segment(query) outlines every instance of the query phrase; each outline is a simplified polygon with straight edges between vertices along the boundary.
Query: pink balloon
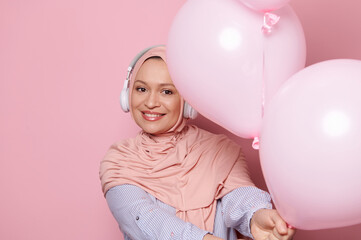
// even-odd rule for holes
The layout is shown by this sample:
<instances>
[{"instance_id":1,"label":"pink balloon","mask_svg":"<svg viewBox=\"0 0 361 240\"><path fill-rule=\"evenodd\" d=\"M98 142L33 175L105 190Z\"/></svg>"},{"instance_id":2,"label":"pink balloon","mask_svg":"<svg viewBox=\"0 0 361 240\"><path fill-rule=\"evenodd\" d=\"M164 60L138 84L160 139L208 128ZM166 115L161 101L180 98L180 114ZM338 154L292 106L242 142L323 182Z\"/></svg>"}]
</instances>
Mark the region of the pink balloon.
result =
<instances>
[{"instance_id":1,"label":"pink balloon","mask_svg":"<svg viewBox=\"0 0 361 240\"><path fill-rule=\"evenodd\" d=\"M341 227L361 223L361 77L361 60L329 60L310 66L296 74L282 86L280 90L274 97L266 109L260 138L260 151L261 163L266 182L278 211L287 222L296 228L309 230Z\"/></svg>"},{"instance_id":2,"label":"pink balloon","mask_svg":"<svg viewBox=\"0 0 361 240\"><path fill-rule=\"evenodd\" d=\"M262 119L262 103L272 97L282 83L296 72L304 67L305 61L305 42L303 30L297 17L290 7L286 7L276 12L281 18L269 35L262 34L263 14L253 11L236 1L232 0L188 0L175 17L169 33L167 54L170 73L176 86L185 99L203 115L213 121L239 136L246 138L251 138L258 136Z\"/></svg>"},{"instance_id":3,"label":"pink balloon","mask_svg":"<svg viewBox=\"0 0 361 240\"><path fill-rule=\"evenodd\" d=\"M248 7L257 11L266 12L273 11L283 7L291 0L241 0L241 2L245 4Z\"/></svg>"}]
</instances>

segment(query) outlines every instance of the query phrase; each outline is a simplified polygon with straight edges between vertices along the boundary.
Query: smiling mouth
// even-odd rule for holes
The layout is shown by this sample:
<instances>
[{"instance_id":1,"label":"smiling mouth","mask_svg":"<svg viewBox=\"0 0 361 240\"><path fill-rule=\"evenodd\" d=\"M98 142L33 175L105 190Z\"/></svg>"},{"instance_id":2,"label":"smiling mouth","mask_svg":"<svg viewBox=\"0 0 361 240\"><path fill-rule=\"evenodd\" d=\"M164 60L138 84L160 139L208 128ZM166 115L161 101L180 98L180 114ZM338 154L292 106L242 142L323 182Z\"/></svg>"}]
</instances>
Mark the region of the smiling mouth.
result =
<instances>
[{"instance_id":1,"label":"smiling mouth","mask_svg":"<svg viewBox=\"0 0 361 240\"><path fill-rule=\"evenodd\" d=\"M156 113L144 112L142 112L142 115L145 120L152 121L156 121L160 119L165 115L167 114Z\"/></svg>"},{"instance_id":2,"label":"smiling mouth","mask_svg":"<svg viewBox=\"0 0 361 240\"><path fill-rule=\"evenodd\" d=\"M158 117L163 116L166 114L161 114L147 113L142 113L148 117Z\"/></svg>"}]
</instances>

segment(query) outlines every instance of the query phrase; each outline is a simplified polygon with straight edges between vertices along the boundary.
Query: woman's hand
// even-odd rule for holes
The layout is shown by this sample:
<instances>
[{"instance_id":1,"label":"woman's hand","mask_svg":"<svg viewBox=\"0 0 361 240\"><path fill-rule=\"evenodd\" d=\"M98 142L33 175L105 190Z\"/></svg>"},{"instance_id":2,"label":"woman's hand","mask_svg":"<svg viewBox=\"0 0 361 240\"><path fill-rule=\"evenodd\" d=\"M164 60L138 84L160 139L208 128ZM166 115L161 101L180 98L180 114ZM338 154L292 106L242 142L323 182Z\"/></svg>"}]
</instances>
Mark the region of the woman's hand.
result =
<instances>
[{"instance_id":1,"label":"woman's hand","mask_svg":"<svg viewBox=\"0 0 361 240\"><path fill-rule=\"evenodd\" d=\"M251 220L251 233L255 240L292 240L296 230L288 227L286 222L282 219L276 210L272 209L261 209L256 211L253 216Z\"/></svg>"},{"instance_id":2,"label":"woman's hand","mask_svg":"<svg viewBox=\"0 0 361 240\"><path fill-rule=\"evenodd\" d=\"M222 239L217 237L210 234L206 234L203 238L203 240L224 240Z\"/></svg>"}]
</instances>

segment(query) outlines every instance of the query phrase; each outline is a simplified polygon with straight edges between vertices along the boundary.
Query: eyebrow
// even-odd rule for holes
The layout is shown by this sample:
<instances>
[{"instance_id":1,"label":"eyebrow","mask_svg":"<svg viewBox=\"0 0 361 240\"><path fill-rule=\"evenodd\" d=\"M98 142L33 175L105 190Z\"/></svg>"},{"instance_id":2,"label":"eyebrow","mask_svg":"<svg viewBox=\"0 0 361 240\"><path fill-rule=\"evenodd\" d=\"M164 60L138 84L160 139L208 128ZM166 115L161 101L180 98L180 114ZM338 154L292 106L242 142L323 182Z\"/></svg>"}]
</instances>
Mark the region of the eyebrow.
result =
<instances>
[{"instance_id":1,"label":"eyebrow","mask_svg":"<svg viewBox=\"0 0 361 240\"><path fill-rule=\"evenodd\" d=\"M158 84L163 87L166 86L170 86L175 87L175 85L171 83L160 83L162 84ZM149 85L147 83L141 80L135 80L134 84L138 82L139 82L145 85Z\"/></svg>"}]
</instances>

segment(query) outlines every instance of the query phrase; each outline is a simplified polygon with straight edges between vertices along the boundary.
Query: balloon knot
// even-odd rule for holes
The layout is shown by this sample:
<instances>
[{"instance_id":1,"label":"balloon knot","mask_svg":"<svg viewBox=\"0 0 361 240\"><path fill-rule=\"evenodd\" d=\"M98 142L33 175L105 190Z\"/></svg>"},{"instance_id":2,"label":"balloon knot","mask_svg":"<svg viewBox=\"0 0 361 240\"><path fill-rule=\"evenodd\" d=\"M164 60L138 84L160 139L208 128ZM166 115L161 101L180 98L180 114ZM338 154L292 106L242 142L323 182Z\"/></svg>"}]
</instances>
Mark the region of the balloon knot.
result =
<instances>
[{"instance_id":1,"label":"balloon knot","mask_svg":"<svg viewBox=\"0 0 361 240\"><path fill-rule=\"evenodd\" d=\"M291 229L297 229L291 225L287 223L287 227Z\"/></svg>"},{"instance_id":2,"label":"balloon knot","mask_svg":"<svg viewBox=\"0 0 361 240\"><path fill-rule=\"evenodd\" d=\"M258 150L259 150L259 138L257 137L255 137L252 144L253 149Z\"/></svg>"},{"instance_id":3,"label":"balloon knot","mask_svg":"<svg viewBox=\"0 0 361 240\"><path fill-rule=\"evenodd\" d=\"M277 24L280 19L280 15L279 17L278 15L271 13L268 12L264 14L264 22L262 28L262 32L265 34L270 34L272 32L273 26Z\"/></svg>"}]
</instances>

